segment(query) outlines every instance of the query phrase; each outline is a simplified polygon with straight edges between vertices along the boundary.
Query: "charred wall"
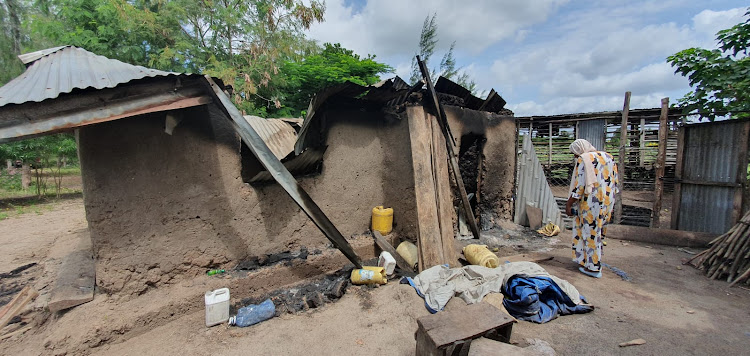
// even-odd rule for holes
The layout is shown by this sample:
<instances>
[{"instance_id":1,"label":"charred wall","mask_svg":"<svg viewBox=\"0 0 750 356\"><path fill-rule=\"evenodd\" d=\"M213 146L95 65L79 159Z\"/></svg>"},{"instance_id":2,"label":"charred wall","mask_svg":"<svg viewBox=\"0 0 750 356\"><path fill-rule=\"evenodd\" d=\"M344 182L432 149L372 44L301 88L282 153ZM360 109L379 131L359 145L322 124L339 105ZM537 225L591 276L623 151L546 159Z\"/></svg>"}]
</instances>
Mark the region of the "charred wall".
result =
<instances>
[{"instance_id":1,"label":"charred wall","mask_svg":"<svg viewBox=\"0 0 750 356\"><path fill-rule=\"evenodd\" d=\"M150 114L80 128L79 141L84 187L84 200L97 262L97 285L105 292L123 294L140 293L162 284L170 284L204 272L209 268L231 268L243 261L259 256L304 248L311 250L328 248L329 242L277 183L254 186L242 182L240 156L241 142L226 118L213 105L179 111L183 119L170 136L164 132L165 114ZM300 179L300 183L345 236L364 232L369 228L370 210L377 205L393 206L396 211L396 233L406 238L415 237L412 176L407 123L397 120L386 120L382 114L353 111L329 111L324 132L326 149L321 174Z\"/></svg>"},{"instance_id":2,"label":"charred wall","mask_svg":"<svg viewBox=\"0 0 750 356\"><path fill-rule=\"evenodd\" d=\"M475 154L471 151L477 149L474 145L481 146L481 171L470 174L472 180L481 179L478 207L481 214L482 225L486 226L494 224L495 219L511 220L513 205L512 201L515 178L516 144L516 132L515 119L512 117L477 111L449 105L445 107L447 119L451 128L457 147L466 149L462 151L468 153L467 158L476 159ZM479 166L473 161L463 161L458 165L471 166ZM471 140L470 144L462 141L462 139Z\"/></svg>"}]
</instances>

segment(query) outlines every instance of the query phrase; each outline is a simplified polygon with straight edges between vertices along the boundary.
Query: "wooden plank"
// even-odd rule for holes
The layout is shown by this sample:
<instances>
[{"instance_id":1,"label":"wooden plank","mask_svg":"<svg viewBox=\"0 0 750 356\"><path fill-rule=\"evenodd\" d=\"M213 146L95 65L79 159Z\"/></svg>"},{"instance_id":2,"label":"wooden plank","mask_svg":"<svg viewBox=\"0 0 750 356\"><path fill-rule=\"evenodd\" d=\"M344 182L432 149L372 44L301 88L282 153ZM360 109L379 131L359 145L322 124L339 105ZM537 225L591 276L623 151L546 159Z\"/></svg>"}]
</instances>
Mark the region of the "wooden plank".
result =
<instances>
[{"instance_id":1,"label":"wooden plank","mask_svg":"<svg viewBox=\"0 0 750 356\"><path fill-rule=\"evenodd\" d=\"M533 206L527 203L526 206L526 211L529 224L529 228L532 230L537 230L541 228L543 223L543 213L542 209Z\"/></svg>"},{"instance_id":2,"label":"wooden plank","mask_svg":"<svg viewBox=\"0 0 750 356\"><path fill-rule=\"evenodd\" d=\"M420 256L419 272L433 266L443 264L443 247L438 216L434 176L432 169L432 132L429 118L422 107L408 107L407 110L414 177L415 196L417 211L417 244Z\"/></svg>"},{"instance_id":3,"label":"wooden plank","mask_svg":"<svg viewBox=\"0 0 750 356\"><path fill-rule=\"evenodd\" d=\"M719 235L716 234L666 229L657 229L645 227L622 225L613 225L607 225L607 238L665 245L689 247L703 247L709 245L707 244Z\"/></svg>"},{"instance_id":4,"label":"wooden plank","mask_svg":"<svg viewBox=\"0 0 750 356\"><path fill-rule=\"evenodd\" d=\"M663 180L665 172L665 168L667 137L668 125L667 118L669 107L669 98L663 98L661 101L661 112L659 130L659 137L658 152L655 173L655 197L652 211L651 222L651 227L656 228L660 228L660 217L662 205L663 191Z\"/></svg>"},{"instance_id":5,"label":"wooden plank","mask_svg":"<svg viewBox=\"0 0 750 356\"><path fill-rule=\"evenodd\" d=\"M622 221L622 192L624 189L625 184L624 184L626 164L627 147L629 147L629 141L627 133L628 120L631 91L626 91L622 113L620 136L620 143L618 159L618 174L620 181L619 190L615 197L614 218L613 224L620 224Z\"/></svg>"},{"instance_id":6,"label":"wooden plank","mask_svg":"<svg viewBox=\"0 0 750 356\"><path fill-rule=\"evenodd\" d=\"M28 303L38 296L38 294L31 286L26 286L7 304L0 310L0 329L4 328L15 316L19 314Z\"/></svg>"},{"instance_id":7,"label":"wooden plank","mask_svg":"<svg viewBox=\"0 0 750 356\"><path fill-rule=\"evenodd\" d=\"M453 200L451 192L447 153L445 149L445 140L439 125L435 119L429 119L432 135L432 166L435 185L438 219L440 229L443 255L442 261L449 264L450 267L460 267L454 245L455 235L453 223L453 214L455 211L453 205Z\"/></svg>"},{"instance_id":8,"label":"wooden plank","mask_svg":"<svg viewBox=\"0 0 750 356\"><path fill-rule=\"evenodd\" d=\"M28 325L23 327L22 327L17 330L8 333L1 336L0 335L0 340L5 340L5 339L13 337L13 336L22 334L29 330L33 327L32 325Z\"/></svg>"},{"instance_id":9,"label":"wooden plank","mask_svg":"<svg viewBox=\"0 0 750 356\"><path fill-rule=\"evenodd\" d=\"M94 297L95 277L95 262L93 258L90 243L83 242L78 250L72 252L64 258L62 265L59 271L55 285L52 290L48 308L52 313L67 309L92 301Z\"/></svg>"},{"instance_id":10,"label":"wooden plank","mask_svg":"<svg viewBox=\"0 0 750 356\"><path fill-rule=\"evenodd\" d=\"M501 311L488 303L482 302L470 305L459 305L455 309L443 311L439 313L421 317L417 321L420 329L424 330L437 348L452 344L457 341L476 338L491 330L503 327L511 326L514 322L511 316Z\"/></svg>"},{"instance_id":11,"label":"wooden plank","mask_svg":"<svg viewBox=\"0 0 750 356\"><path fill-rule=\"evenodd\" d=\"M679 129L678 136L677 157L677 161L675 171L675 183L674 187L671 220L670 224L672 229L678 229L678 225L681 201L681 180L683 175L684 155L685 142L686 142L685 136L687 135L686 129L684 126Z\"/></svg>"},{"instance_id":12,"label":"wooden plank","mask_svg":"<svg viewBox=\"0 0 750 356\"><path fill-rule=\"evenodd\" d=\"M373 230L373 237L376 243L381 249L381 250L389 253L393 256L396 261L397 266L403 271L414 272L412 266L410 266L389 242L384 238L380 232Z\"/></svg>"},{"instance_id":13,"label":"wooden plank","mask_svg":"<svg viewBox=\"0 0 750 356\"><path fill-rule=\"evenodd\" d=\"M434 87L429 75L429 72L424 62L417 56L416 58L434 106L437 112L437 118L445 137L448 157L456 186L458 190L461 203L463 207L463 211L466 215L467 221L475 239L480 239L479 229L468 199L461 175L459 166L454 148L454 140L446 119L446 115L443 107L439 101Z\"/></svg>"}]
</instances>

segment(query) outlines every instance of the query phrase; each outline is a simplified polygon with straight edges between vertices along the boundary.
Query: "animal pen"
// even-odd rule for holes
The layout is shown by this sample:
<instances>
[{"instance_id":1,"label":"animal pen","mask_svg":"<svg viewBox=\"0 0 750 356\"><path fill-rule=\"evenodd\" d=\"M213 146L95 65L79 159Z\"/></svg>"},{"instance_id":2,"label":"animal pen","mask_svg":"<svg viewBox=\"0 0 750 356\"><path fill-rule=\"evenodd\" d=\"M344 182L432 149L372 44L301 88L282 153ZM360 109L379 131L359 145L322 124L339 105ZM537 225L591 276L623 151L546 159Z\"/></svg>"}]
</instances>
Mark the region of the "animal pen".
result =
<instances>
[{"instance_id":1,"label":"animal pen","mask_svg":"<svg viewBox=\"0 0 750 356\"><path fill-rule=\"evenodd\" d=\"M518 145L520 153L524 135L529 135L547 181L558 205L563 211L568 195L568 189L575 162L569 147L573 140L580 138L586 139L598 149L610 153L618 164L620 170L623 204L620 220L622 224L642 226L658 226L658 216L653 215L654 205L669 200L674 187L675 170L677 163L678 130L686 117L679 108L661 108L628 110L626 106L625 115L620 111L568 114L544 116L517 117L516 122L519 135ZM658 173L658 164L660 142L665 142L663 174ZM667 196L654 198L654 193L662 184ZM665 129L666 137L660 137L660 125Z\"/></svg>"}]
</instances>

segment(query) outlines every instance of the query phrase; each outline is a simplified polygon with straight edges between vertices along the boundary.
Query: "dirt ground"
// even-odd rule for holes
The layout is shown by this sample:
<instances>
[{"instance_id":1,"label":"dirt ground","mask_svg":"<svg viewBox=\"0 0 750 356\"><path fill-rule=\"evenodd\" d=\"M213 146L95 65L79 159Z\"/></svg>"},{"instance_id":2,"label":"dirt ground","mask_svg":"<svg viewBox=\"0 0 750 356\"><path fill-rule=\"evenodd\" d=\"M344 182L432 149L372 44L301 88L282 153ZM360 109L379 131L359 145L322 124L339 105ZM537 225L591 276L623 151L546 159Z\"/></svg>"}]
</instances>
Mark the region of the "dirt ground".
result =
<instances>
[{"instance_id":1,"label":"dirt ground","mask_svg":"<svg viewBox=\"0 0 750 356\"><path fill-rule=\"evenodd\" d=\"M60 258L84 235L86 225L81 199L75 199L56 204L38 214L23 214L0 221L0 254L0 273L30 262L37 262L39 266L25 271L22 278L43 291L32 312L42 316L40 325L25 333L0 341L0 355L61 355L68 354L137 355L160 354L168 355L301 354L411 355L415 348L416 318L428 314L421 299L411 287L392 281L382 288L350 287L339 301L305 312L284 315L248 328L230 328L222 325L209 328L204 327L203 293L229 280L202 276L191 282L153 290L133 300L120 300L100 294L93 301L66 312L50 315L41 308L44 302L44 286L52 282ZM750 290L728 287L726 282L707 280L698 270L680 264L689 254L670 247L611 240L605 250L604 262L625 271L633 280L627 282L607 269L600 280L581 275L569 259L570 250L564 235L548 242L545 250L555 258L540 264L551 273L572 283L597 308L592 313L561 317L546 324L518 323L514 328L512 341L524 347L532 339L544 340L560 355L661 355L746 354L750 344ZM645 345L620 348L617 344L637 338L646 339ZM454 298L447 308L462 302Z\"/></svg>"}]
</instances>

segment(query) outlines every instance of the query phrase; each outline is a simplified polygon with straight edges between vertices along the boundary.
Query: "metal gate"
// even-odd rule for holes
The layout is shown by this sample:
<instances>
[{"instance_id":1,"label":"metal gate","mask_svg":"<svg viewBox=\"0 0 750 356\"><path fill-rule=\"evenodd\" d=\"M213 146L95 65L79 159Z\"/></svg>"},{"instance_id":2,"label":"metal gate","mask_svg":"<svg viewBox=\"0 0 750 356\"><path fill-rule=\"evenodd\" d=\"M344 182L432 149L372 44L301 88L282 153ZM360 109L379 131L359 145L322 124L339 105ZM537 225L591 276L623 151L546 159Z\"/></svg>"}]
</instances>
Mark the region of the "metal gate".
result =
<instances>
[{"instance_id":1,"label":"metal gate","mask_svg":"<svg viewBox=\"0 0 750 356\"><path fill-rule=\"evenodd\" d=\"M721 234L729 230L739 219L742 212L743 194L747 179L748 159L748 136L750 120L734 120L687 125L680 129L678 147L675 188L671 225L673 229Z\"/></svg>"}]
</instances>

